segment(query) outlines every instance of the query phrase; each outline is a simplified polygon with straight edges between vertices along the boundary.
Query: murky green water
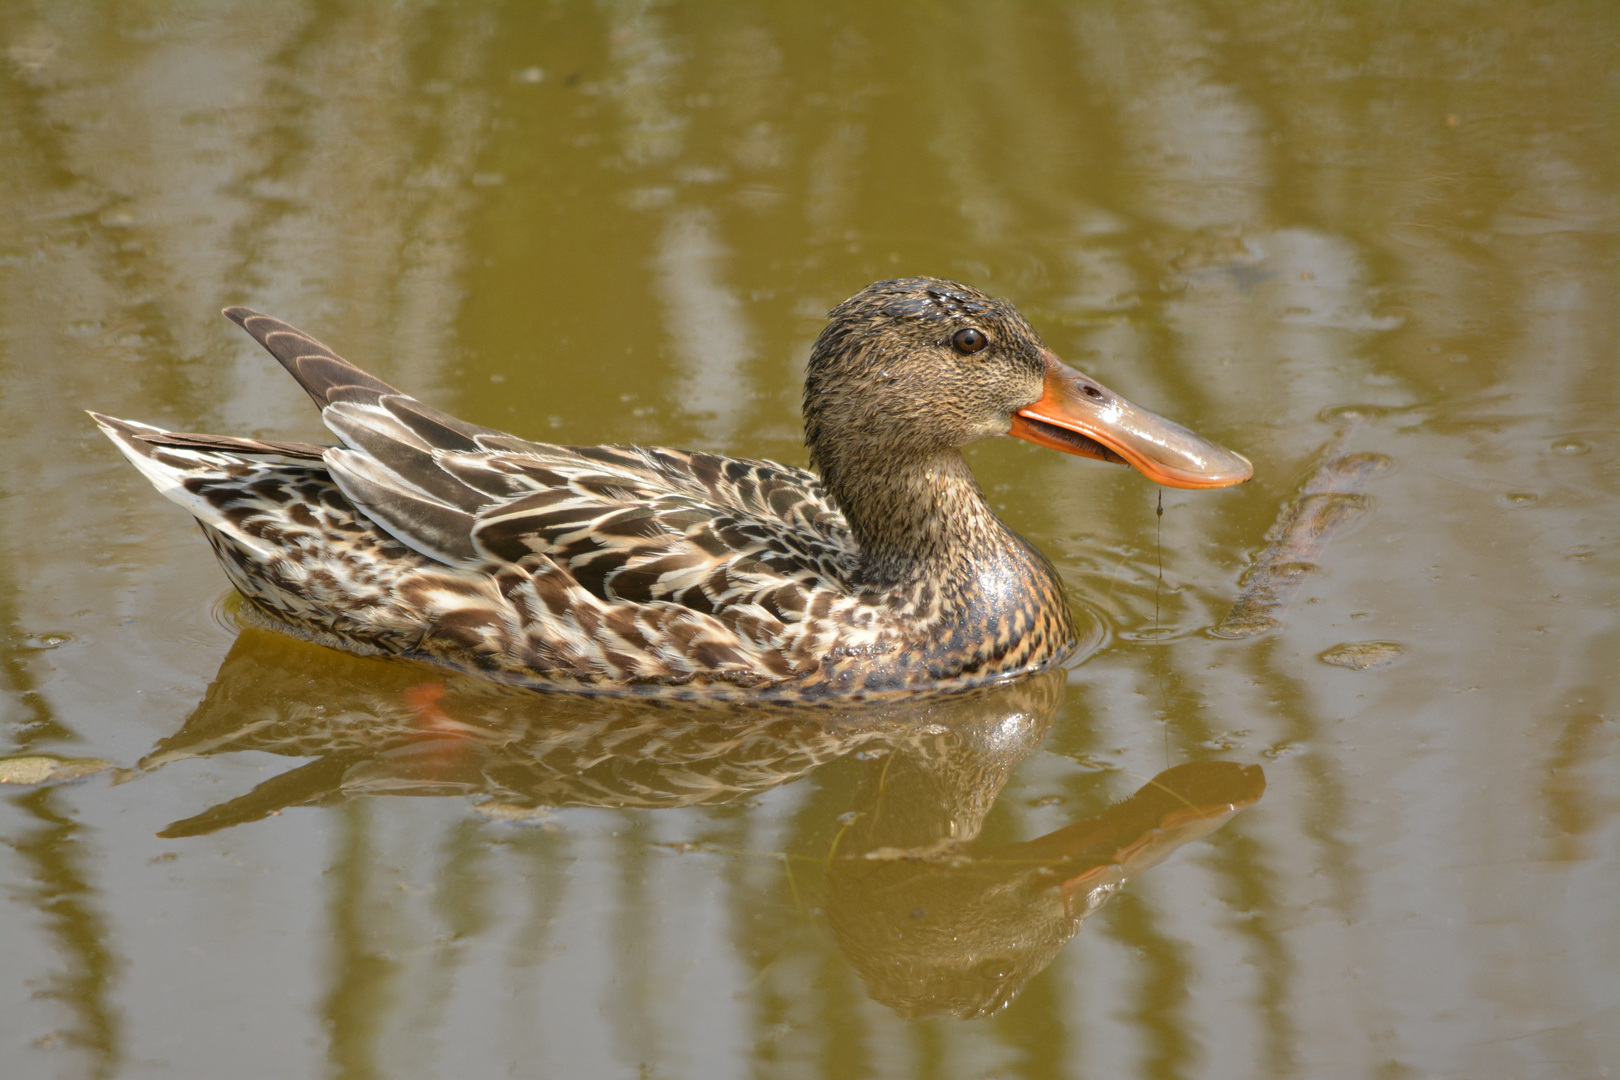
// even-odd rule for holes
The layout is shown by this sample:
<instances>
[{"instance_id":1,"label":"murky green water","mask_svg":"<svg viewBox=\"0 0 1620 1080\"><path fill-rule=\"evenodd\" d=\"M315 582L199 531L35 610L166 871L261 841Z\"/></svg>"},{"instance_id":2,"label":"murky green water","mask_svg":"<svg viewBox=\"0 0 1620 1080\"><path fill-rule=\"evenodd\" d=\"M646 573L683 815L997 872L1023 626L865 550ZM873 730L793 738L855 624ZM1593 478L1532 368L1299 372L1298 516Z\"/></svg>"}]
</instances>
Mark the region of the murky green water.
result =
<instances>
[{"instance_id":1,"label":"murky green water","mask_svg":"<svg viewBox=\"0 0 1620 1080\"><path fill-rule=\"evenodd\" d=\"M1421 1077L1620 1076L1620 357L1620 10L1606 5L1195 3L1099 4L0 4L0 705L8 786L0 788L0 1072L9 1077ZM1254 458L1258 479L1234 492L1165 492L1122 470L1004 441L974 448L972 464L1009 521L1051 556L1104 635L1096 655L1069 673L984 695L870 713L702 715L512 697L460 682L424 697L421 672L235 628L221 575L193 524L131 470L79 411L88 407L185 430L321 438L308 401L217 309L243 302L299 324L389 380L465 417L539 439L664 443L803 462L796 408L802 361L828 307L871 280L904 274L950 275L1014 299L1071 364Z\"/></svg>"}]
</instances>

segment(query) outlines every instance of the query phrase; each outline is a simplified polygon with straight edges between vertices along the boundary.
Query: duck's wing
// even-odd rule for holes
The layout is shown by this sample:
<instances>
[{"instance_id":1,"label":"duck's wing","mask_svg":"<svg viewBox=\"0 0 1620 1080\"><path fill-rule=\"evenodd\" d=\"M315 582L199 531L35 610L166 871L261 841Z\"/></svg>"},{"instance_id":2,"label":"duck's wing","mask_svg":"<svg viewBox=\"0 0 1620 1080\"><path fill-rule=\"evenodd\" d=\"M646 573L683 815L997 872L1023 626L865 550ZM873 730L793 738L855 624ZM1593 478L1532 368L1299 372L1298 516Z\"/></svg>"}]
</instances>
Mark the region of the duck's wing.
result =
<instances>
[{"instance_id":1,"label":"duck's wing","mask_svg":"<svg viewBox=\"0 0 1620 1080\"><path fill-rule=\"evenodd\" d=\"M355 367L300 330L247 309L226 311L277 358L321 407L324 421L344 445L325 450L323 459L339 486L363 513L404 544L437 561L467 568L542 556L567 569L587 590L603 600L670 601L707 613L756 603L777 620L797 621L815 606L817 595L846 596L855 552L845 523L812 474L774 463L647 447L571 447L529 442L493 429L467 423L422 403Z\"/></svg>"},{"instance_id":2,"label":"duck's wing","mask_svg":"<svg viewBox=\"0 0 1620 1080\"><path fill-rule=\"evenodd\" d=\"M513 495L478 512L471 539L479 551L508 562L540 553L568 569L581 585L604 600L671 601L699 611L717 613L738 605L759 604L772 618L792 622L803 618L817 593L844 597L854 568L854 547L842 516L828 505L816 479L806 472L766 462L639 447L553 448L548 455L495 455L487 462L452 456L442 466L465 477L468 467L514 469L537 476L542 485L529 493Z\"/></svg>"}]
</instances>

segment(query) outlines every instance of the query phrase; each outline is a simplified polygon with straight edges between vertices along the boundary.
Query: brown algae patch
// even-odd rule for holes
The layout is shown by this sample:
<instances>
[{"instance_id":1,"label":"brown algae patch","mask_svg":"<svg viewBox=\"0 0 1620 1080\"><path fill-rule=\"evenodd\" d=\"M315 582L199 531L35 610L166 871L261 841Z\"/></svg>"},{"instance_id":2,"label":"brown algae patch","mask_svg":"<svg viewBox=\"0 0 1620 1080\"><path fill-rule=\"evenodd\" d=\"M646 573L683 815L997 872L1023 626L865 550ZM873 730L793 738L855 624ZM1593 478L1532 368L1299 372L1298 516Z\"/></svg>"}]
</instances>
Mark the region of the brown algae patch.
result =
<instances>
[{"instance_id":1,"label":"brown algae patch","mask_svg":"<svg viewBox=\"0 0 1620 1080\"><path fill-rule=\"evenodd\" d=\"M71 759L52 757L44 754L0 758L0 783L6 783L32 786L58 781L74 780L112 770L114 766L109 762L97 759Z\"/></svg>"},{"instance_id":2,"label":"brown algae patch","mask_svg":"<svg viewBox=\"0 0 1620 1080\"><path fill-rule=\"evenodd\" d=\"M1210 633L1217 638L1236 639L1256 637L1279 628L1287 608L1305 580L1318 571L1318 561L1330 540L1371 514L1373 498L1360 492L1368 482L1393 470L1395 462L1384 454L1364 452L1334 457L1317 468L1300 487L1299 494L1281 505L1277 520L1264 536L1268 544L1242 579L1242 590L1231 611Z\"/></svg>"},{"instance_id":3,"label":"brown algae patch","mask_svg":"<svg viewBox=\"0 0 1620 1080\"><path fill-rule=\"evenodd\" d=\"M553 820L556 816L553 808L541 806L528 806L517 803L496 801L477 803L471 808L479 815L489 821L523 825L543 825Z\"/></svg>"},{"instance_id":4,"label":"brown algae patch","mask_svg":"<svg viewBox=\"0 0 1620 1080\"><path fill-rule=\"evenodd\" d=\"M1372 642L1347 643L1328 650L1320 655L1319 659L1325 663L1354 670L1380 670L1394 665L1403 658L1406 648L1396 642Z\"/></svg>"}]
</instances>

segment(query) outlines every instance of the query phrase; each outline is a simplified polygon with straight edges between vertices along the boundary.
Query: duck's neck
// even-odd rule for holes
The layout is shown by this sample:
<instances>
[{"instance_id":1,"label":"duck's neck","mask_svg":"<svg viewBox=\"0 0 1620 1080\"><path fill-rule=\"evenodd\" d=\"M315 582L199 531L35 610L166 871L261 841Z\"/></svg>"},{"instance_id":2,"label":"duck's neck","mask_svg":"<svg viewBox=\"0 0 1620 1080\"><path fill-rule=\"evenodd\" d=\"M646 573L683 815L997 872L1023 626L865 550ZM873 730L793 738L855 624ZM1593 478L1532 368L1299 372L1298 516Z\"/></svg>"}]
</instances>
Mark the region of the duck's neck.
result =
<instances>
[{"instance_id":1,"label":"duck's neck","mask_svg":"<svg viewBox=\"0 0 1620 1080\"><path fill-rule=\"evenodd\" d=\"M822 468L828 492L844 512L860 552L854 582L913 621L916 637L896 653L894 668L875 672L894 686L929 684L966 677L987 679L1040 668L1072 651L1075 635L1061 581L1047 560L997 519L958 451L952 450L924 459L864 459L857 475Z\"/></svg>"},{"instance_id":2,"label":"duck's neck","mask_svg":"<svg viewBox=\"0 0 1620 1080\"><path fill-rule=\"evenodd\" d=\"M950 589L989 577L1007 576L1009 580L999 591L1016 586L1019 579L1050 575L1044 561L1012 532L991 509L960 453L952 448L929 458L866 464L858 477L837 477L848 490L830 490L843 511L860 550L859 584L892 589L922 583L944 584Z\"/></svg>"}]
</instances>

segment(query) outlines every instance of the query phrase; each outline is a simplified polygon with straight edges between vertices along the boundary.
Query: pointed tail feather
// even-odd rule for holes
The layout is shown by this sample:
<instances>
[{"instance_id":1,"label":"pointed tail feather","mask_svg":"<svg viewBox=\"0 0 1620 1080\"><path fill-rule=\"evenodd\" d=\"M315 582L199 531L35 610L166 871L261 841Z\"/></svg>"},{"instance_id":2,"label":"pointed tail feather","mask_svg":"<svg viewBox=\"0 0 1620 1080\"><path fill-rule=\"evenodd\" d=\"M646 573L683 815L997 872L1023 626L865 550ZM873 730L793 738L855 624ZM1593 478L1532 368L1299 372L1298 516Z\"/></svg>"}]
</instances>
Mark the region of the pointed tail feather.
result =
<instances>
[{"instance_id":1,"label":"pointed tail feather","mask_svg":"<svg viewBox=\"0 0 1620 1080\"><path fill-rule=\"evenodd\" d=\"M223 314L244 329L282 364L320 408L324 409L336 395L339 400L350 399L352 392L357 390L359 400L373 400L382 395L399 394L398 390L349 363L323 344L289 324L244 307L225 308Z\"/></svg>"},{"instance_id":2,"label":"pointed tail feather","mask_svg":"<svg viewBox=\"0 0 1620 1080\"><path fill-rule=\"evenodd\" d=\"M166 498L187 510L204 526L228 532L253 549L267 555L272 552L262 539L245 535L229 519L216 492L242 490L243 479L274 465L254 458L246 458L220 450L205 450L167 444L165 437L173 434L148 425L91 412L88 413L119 450Z\"/></svg>"},{"instance_id":3,"label":"pointed tail feather","mask_svg":"<svg viewBox=\"0 0 1620 1080\"><path fill-rule=\"evenodd\" d=\"M186 473L223 464L219 455L197 450L185 450L163 446L159 441L167 433L149 425L88 411L89 415L130 462L166 497L194 512L195 497L184 489L182 481Z\"/></svg>"},{"instance_id":4,"label":"pointed tail feather","mask_svg":"<svg viewBox=\"0 0 1620 1080\"><path fill-rule=\"evenodd\" d=\"M350 363L311 336L286 323L244 307L230 307L222 313L243 328L281 363L325 413L328 407L342 404L391 412L388 423L410 429L408 437L425 448L478 450L477 435L503 435L495 429L471 424L422 403Z\"/></svg>"}]
</instances>

